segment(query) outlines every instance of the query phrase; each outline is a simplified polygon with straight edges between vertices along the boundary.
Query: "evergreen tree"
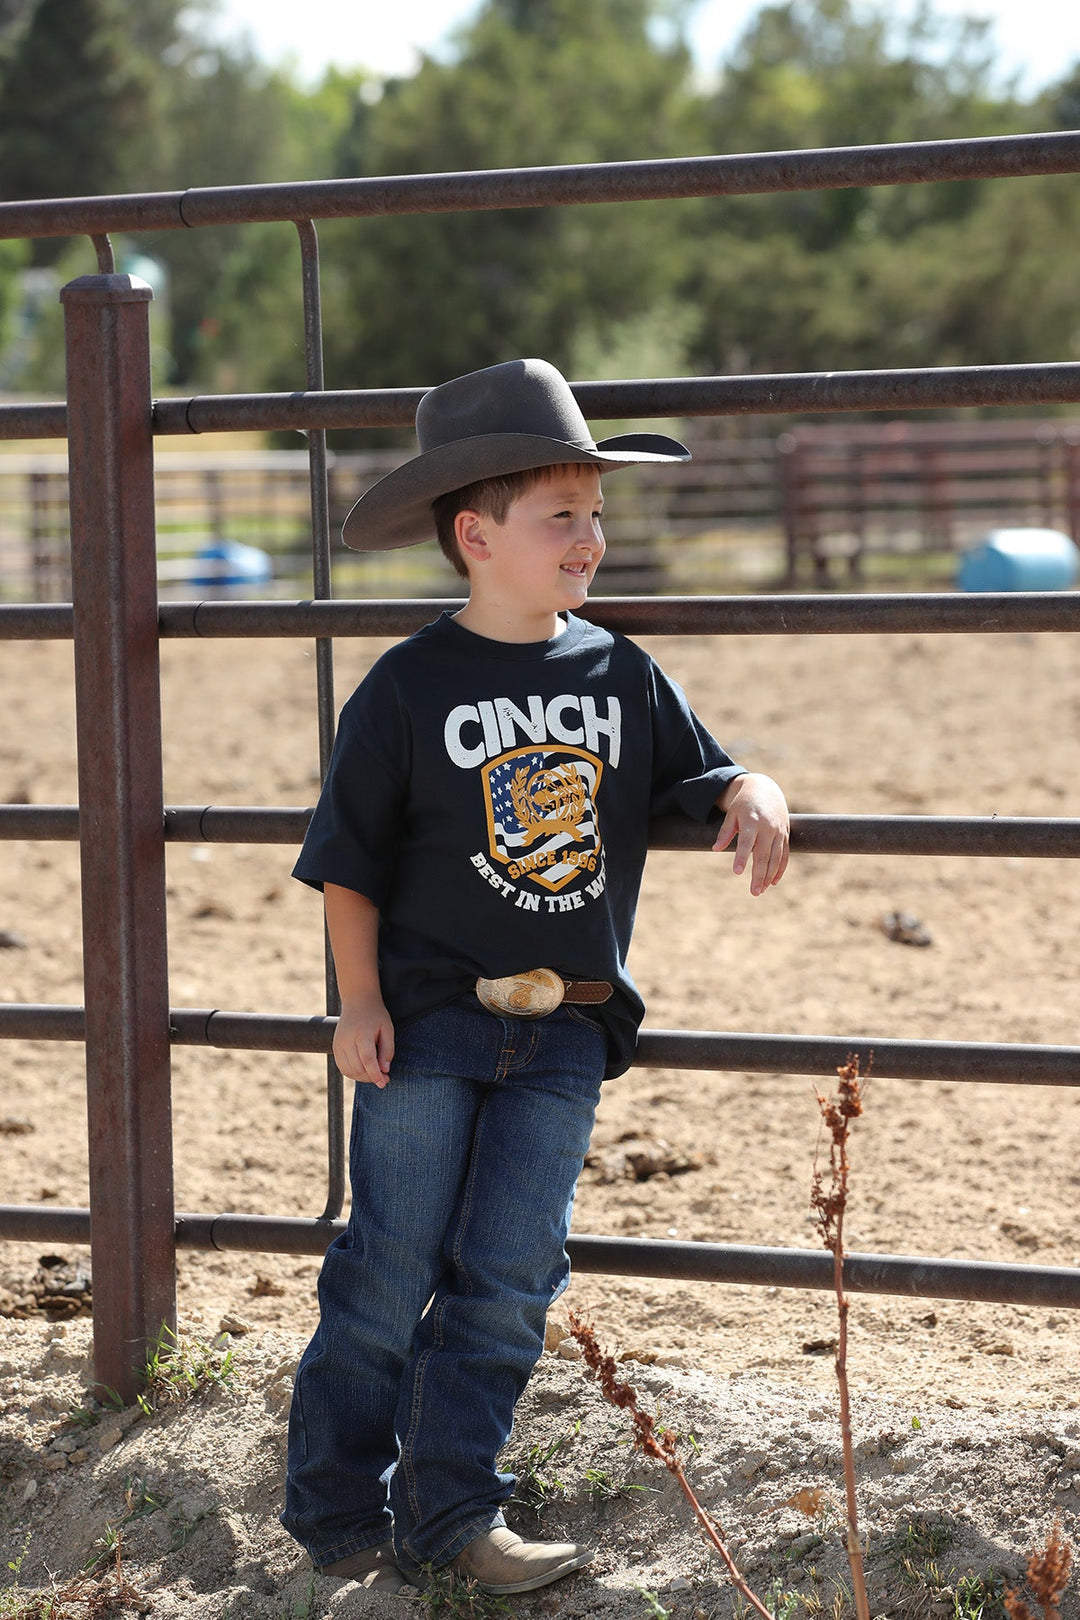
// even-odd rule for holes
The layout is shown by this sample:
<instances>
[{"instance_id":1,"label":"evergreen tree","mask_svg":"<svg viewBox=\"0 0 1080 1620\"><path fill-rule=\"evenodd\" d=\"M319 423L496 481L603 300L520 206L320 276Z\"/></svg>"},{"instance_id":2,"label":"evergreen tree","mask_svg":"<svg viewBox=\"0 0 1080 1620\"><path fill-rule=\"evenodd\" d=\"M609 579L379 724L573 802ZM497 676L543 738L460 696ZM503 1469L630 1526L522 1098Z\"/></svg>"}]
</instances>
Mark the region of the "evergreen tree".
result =
<instances>
[{"instance_id":1,"label":"evergreen tree","mask_svg":"<svg viewBox=\"0 0 1080 1620\"><path fill-rule=\"evenodd\" d=\"M21 5L9 0L10 22L0 37L0 191L4 199L92 195L137 184L148 145L157 133L157 105L165 52L177 40L182 0L41 0Z\"/></svg>"},{"instance_id":2,"label":"evergreen tree","mask_svg":"<svg viewBox=\"0 0 1080 1620\"><path fill-rule=\"evenodd\" d=\"M684 282L684 295L702 311L694 363L706 371L761 371L970 362L994 357L960 314L965 272L979 274L962 244L981 240L977 221L996 195L993 181L859 188L717 200L707 205L694 266ZM763 7L748 28L721 76L708 113L714 145L721 150L780 150L990 135L1032 128L1032 112L994 88L994 63L985 24L968 18L936 18L926 9L901 26L886 7L864 8L849 0L784 0ZM996 351L1008 345L1007 322L992 334Z\"/></svg>"},{"instance_id":3,"label":"evergreen tree","mask_svg":"<svg viewBox=\"0 0 1080 1620\"><path fill-rule=\"evenodd\" d=\"M515 355L539 353L568 368L583 331L595 339L647 314L672 292L685 256L680 231L688 216L680 204L622 204L564 209L538 209L379 219L335 227L332 237L337 269L331 283L328 359L337 382L386 386L437 380ZM361 109L342 154L347 172L392 174L592 162L700 151L702 139L688 51L681 39L659 48L648 31L658 8L643 0L491 0L458 38L456 56L449 64L425 59L414 78L389 84L379 104Z\"/></svg>"}]
</instances>

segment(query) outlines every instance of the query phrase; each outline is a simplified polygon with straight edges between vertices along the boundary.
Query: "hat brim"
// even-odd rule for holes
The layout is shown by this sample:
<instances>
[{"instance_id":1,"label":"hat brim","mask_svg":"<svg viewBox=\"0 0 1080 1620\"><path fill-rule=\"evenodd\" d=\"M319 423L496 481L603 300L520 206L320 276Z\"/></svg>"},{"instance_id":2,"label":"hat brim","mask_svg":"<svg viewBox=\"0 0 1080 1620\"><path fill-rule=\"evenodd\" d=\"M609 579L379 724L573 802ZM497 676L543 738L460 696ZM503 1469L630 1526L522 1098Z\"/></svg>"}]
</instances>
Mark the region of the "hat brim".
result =
<instances>
[{"instance_id":1,"label":"hat brim","mask_svg":"<svg viewBox=\"0 0 1080 1620\"><path fill-rule=\"evenodd\" d=\"M406 547L434 538L432 503L442 495L481 480L540 467L567 464L594 465L606 472L637 465L687 462L692 456L687 448L671 437L650 433L617 435L588 448L541 436L507 433L476 436L445 444L418 455L384 476L362 495L344 520L342 534L345 545L358 551L379 551Z\"/></svg>"}]
</instances>

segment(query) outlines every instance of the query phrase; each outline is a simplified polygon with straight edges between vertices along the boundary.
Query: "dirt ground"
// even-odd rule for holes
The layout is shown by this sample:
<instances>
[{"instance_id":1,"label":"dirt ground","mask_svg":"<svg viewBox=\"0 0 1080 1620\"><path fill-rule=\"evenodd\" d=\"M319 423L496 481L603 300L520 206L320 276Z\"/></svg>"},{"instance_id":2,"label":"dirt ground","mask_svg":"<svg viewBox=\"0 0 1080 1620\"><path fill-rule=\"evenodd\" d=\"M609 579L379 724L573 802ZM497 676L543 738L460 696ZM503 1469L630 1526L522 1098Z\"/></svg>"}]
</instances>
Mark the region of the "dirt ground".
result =
<instances>
[{"instance_id":1,"label":"dirt ground","mask_svg":"<svg viewBox=\"0 0 1080 1620\"><path fill-rule=\"evenodd\" d=\"M724 857L659 852L647 866L632 963L653 1026L842 1035L862 1055L882 1036L1080 1045L1075 955L1080 865L1031 859L796 857L781 887L753 900ZM1069 816L1080 813L1080 647L1067 636L659 638L647 643L735 757L780 779L795 811ZM874 1079L855 1134L850 1249L1080 1266L1075 1209L1080 1173L1080 1099L1074 1092L980 1082L944 1084ZM576 1209L576 1231L813 1247L806 1209L819 1124L810 1077L636 1070L607 1086ZM1057 1459L1077 1448L1077 1326L1070 1312L862 1295L852 1303L851 1380L881 1433L933 1421L950 1427L962 1464L941 1463L941 1511L960 1513L994 1472L970 1452L996 1434L1053 1433ZM723 1396L717 1446L749 1443L732 1406L744 1390L759 1433L787 1438L793 1478L814 1448L791 1441L793 1415L833 1412L835 1308L824 1293L577 1276L567 1302L591 1311L601 1337L691 1401L700 1432ZM166 801L176 804L311 804L317 790L313 652L306 642L163 644ZM317 1215L326 1199L324 1065L318 1057L174 1050L174 1115L178 1209ZM171 845L168 857L172 1004L305 1014L321 1011L321 924L317 897L289 879L292 849ZM0 1054L0 1156L4 1202L67 1206L87 1203L80 1047L8 1041ZM211 1336L228 1317L255 1388L275 1388L314 1324L314 1259L186 1252L179 1263L181 1325ZM74 845L0 844L0 976L0 1001L71 1003L81 1001L77 852ZM0 799L62 804L76 799L70 647L0 644ZM1071 1525L1080 1497L1010 1451L1018 1477L994 1496L1001 1568L1059 1509ZM0 1322L4 1366L17 1382L50 1354L70 1384L85 1373L85 1324L71 1323L65 1348L40 1320ZM616 1595L675 1580L670 1562L657 1571L601 1579L600 1598L546 1598L549 1613L648 1613ZM43 1245L0 1245L0 1309L17 1312L28 1298ZM914 912L933 938L923 949L890 941L880 923L892 911ZM339 703L380 647L338 643ZM352 1614L347 1588L302 1612ZM686 1589L663 1597L671 1613L696 1613ZM267 1444L279 1469L280 1390ZM1020 1513L1014 1489L1031 1480L1031 1510ZM543 1376L580 1379L579 1368L559 1365ZM922 1511L937 1499L929 1488L909 1498ZM537 1395L525 1433L549 1411ZM636 1543L623 1527L626 1569Z\"/></svg>"}]
</instances>

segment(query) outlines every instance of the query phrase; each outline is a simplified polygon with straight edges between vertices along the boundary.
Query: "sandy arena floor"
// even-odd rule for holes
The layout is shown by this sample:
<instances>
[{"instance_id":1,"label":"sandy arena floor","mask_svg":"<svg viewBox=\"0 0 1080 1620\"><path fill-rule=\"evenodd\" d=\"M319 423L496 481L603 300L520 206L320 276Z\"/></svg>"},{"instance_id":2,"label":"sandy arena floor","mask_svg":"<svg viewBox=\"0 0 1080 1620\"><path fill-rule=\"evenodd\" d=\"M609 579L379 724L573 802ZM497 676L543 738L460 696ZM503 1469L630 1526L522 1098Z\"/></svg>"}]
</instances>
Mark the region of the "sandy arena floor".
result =
<instances>
[{"instance_id":1,"label":"sandy arena floor","mask_svg":"<svg viewBox=\"0 0 1080 1620\"><path fill-rule=\"evenodd\" d=\"M648 865L632 962L654 1027L840 1034L863 1055L879 1036L1080 1044L1076 956L1080 865L1063 861L809 856L795 859L782 886L754 901L721 856L655 854ZM1080 647L1066 635L905 636L657 640L649 645L735 756L781 780L796 811L1076 816L1080 799ZM874 1079L855 1136L850 1248L1079 1266L1080 1100L1074 1092L979 1083L931 1084ZM812 1247L806 1206L818 1132L812 1080L804 1076L633 1071L607 1088L577 1206L577 1231ZM172 803L311 804L317 790L313 657L308 643L169 643L163 646L167 800ZM322 1059L176 1049L173 1062L178 1206L181 1210L319 1214L326 1196ZM852 1306L851 1379L862 1395L913 1410L995 1413L1076 1408L1077 1327L1069 1312L862 1296ZM173 1005L312 1014L321 1008L321 931L318 898L289 879L292 849L170 846L168 884ZM836 1332L829 1295L578 1276L568 1302L591 1310L601 1336L644 1361L725 1380L750 1377L814 1403L834 1399L831 1357L806 1350ZM5 1042L0 1069L0 1155L4 1202L82 1205L87 1201L80 1047ZM24 942L0 951L0 1001L77 1003L81 998L77 853L74 845L0 844L0 926ZM75 801L71 649L61 644L0 644L6 719L0 735L0 800ZM261 1343L279 1334L298 1346L313 1326L315 1261L293 1257L184 1254L180 1263L181 1322L202 1332L239 1317ZM630 1133L691 1168L634 1179L620 1172L618 1144ZM0 1282L10 1306L27 1291L41 1245L0 1245ZM916 913L933 937L922 950L889 941L879 919L896 909ZM338 644L339 703L379 649L367 643ZM11 1323L13 1354L40 1354L40 1328Z\"/></svg>"}]
</instances>

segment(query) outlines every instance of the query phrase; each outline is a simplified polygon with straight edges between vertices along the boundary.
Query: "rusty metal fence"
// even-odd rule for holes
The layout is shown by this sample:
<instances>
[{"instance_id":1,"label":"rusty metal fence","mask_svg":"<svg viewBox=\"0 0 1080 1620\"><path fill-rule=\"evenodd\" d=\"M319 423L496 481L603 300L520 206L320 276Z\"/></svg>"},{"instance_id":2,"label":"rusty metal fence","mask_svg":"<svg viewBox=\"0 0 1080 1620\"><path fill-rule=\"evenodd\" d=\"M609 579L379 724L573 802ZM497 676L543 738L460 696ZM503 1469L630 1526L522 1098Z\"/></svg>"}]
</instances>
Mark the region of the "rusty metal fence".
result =
<instances>
[{"instance_id":1,"label":"rusty metal fence","mask_svg":"<svg viewBox=\"0 0 1080 1620\"><path fill-rule=\"evenodd\" d=\"M325 430L410 424L422 389L326 391L322 367L317 218L573 204L1078 172L1080 132L889 146L234 188L0 205L0 238L91 234L100 270L64 288L68 403L0 406L0 438L68 438L73 602L0 606L0 638L75 640L79 806L0 806L0 837L81 840L85 1007L0 1005L0 1037L85 1042L89 1125L90 1209L0 1208L0 1238L92 1244L96 1377L130 1398L148 1342L175 1319L175 1247L320 1253L338 1229L344 1194L341 1076L328 1067L328 1195L318 1219L174 1212L169 1053L172 1044L326 1053L331 1047L335 991L328 961L328 1014L306 1018L169 1008L163 859L166 840L291 843L302 838L307 810L164 806L158 661L160 637L316 637L320 750L325 767L334 731L333 637L406 635L449 603L331 600ZM114 271L108 231L178 229L257 220L294 222L301 240L307 357L306 388L291 394L209 396L154 402L149 389L148 287ZM303 428L309 438L314 594L306 603L158 602L155 575L153 436L281 427ZM574 390L587 417L681 416L1080 402L1080 363L580 383ZM781 634L1080 631L1080 592L1011 596L920 595L723 598L609 598L589 609L595 621L633 633ZM852 1051L873 1048L875 1073L884 1077L1080 1086L1080 1047L643 1030L635 1062L696 1069L828 1073ZM844 853L1080 857L1080 819L803 815L793 819L796 850ZM577 1268L623 1274L829 1288L832 1258L817 1251L577 1235L570 1243ZM1080 1269L854 1253L844 1267L852 1290L1080 1306ZM703 829L674 819L653 828L653 848L705 849Z\"/></svg>"}]
</instances>

